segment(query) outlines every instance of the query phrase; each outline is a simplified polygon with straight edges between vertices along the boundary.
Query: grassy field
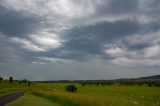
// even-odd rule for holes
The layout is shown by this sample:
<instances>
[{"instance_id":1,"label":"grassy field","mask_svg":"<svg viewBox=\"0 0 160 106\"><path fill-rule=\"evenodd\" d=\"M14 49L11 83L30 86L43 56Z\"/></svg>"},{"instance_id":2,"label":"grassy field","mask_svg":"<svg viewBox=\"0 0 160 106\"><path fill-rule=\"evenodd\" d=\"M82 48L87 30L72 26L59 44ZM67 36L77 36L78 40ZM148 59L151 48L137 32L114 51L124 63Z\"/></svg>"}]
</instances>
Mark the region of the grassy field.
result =
<instances>
[{"instance_id":1,"label":"grassy field","mask_svg":"<svg viewBox=\"0 0 160 106\"><path fill-rule=\"evenodd\" d=\"M6 105L4 106L61 106L48 100L47 99L32 95L33 94L26 93L28 94L26 94L20 98L10 103L9 103Z\"/></svg>"},{"instance_id":2,"label":"grassy field","mask_svg":"<svg viewBox=\"0 0 160 106\"><path fill-rule=\"evenodd\" d=\"M67 84L61 83L36 83L35 85L31 85L31 87L24 87L22 84L22 88L29 92L30 94L27 98L26 103L24 101L23 103L27 104L29 102L30 104L30 100L29 97L32 98L34 99L31 100L34 100L35 96L38 97L37 96L48 100L52 102L52 103L56 103L56 106L58 105L61 106L160 106L160 88L158 87L148 87L128 86L88 86L82 87L82 86L78 84L74 84L77 86L78 90L77 92L71 93L68 92L64 89ZM14 85L14 89L20 85ZM19 102L20 102L26 99L20 99ZM34 94L34 97L31 96L31 93L33 96ZM18 106L22 106L20 105L15 105Z\"/></svg>"},{"instance_id":3,"label":"grassy field","mask_svg":"<svg viewBox=\"0 0 160 106\"><path fill-rule=\"evenodd\" d=\"M117 86L103 86L105 87L99 86L87 86L83 87L80 85L76 84L77 88L78 86L78 91L74 93L70 93L64 90L64 86L65 88L66 84L44 84L40 83L42 84L36 84L31 90L31 92L35 95L43 97L56 102L64 106L160 106L160 88L152 87L145 87Z\"/></svg>"},{"instance_id":4,"label":"grassy field","mask_svg":"<svg viewBox=\"0 0 160 106\"><path fill-rule=\"evenodd\" d=\"M27 88L25 84L23 84L19 85L18 83L14 83L4 82L0 82L0 96L13 92L14 92L22 90L26 90Z\"/></svg>"}]
</instances>

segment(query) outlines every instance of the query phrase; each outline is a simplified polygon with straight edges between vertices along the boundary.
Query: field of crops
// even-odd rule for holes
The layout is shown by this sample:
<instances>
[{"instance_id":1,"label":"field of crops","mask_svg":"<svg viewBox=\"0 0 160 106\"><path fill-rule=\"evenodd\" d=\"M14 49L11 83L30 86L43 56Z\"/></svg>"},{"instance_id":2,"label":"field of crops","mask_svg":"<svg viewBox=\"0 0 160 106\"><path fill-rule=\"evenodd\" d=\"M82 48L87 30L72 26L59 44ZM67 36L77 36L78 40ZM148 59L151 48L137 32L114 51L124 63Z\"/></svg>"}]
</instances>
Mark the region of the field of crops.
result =
<instances>
[{"instance_id":1,"label":"field of crops","mask_svg":"<svg viewBox=\"0 0 160 106\"><path fill-rule=\"evenodd\" d=\"M75 84L78 89L76 92L68 92L65 90L65 86L70 84L66 83L37 83L33 84L29 87L26 85L10 84L4 84L4 82L2 87L2 82L0 88L1 86L0 92L9 92L22 89L27 90L25 91L29 93L32 95L43 98L59 105L60 106L160 106L160 88L158 87L150 87L126 86L98 86L94 85L90 86L84 86L84 87L78 84Z\"/></svg>"},{"instance_id":2,"label":"field of crops","mask_svg":"<svg viewBox=\"0 0 160 106\"><path fill-rule=\"evenodd\" d=\"M35 85L30 89L33 94L39 96L46 98L50 100L58 103L62 105L63 106L160 106L160 88L154 87L145 87L125 86L88 86L82 87L81 85L77 84L76 85L78 89L78 91L73 93L70 93L66 91L64 89L67 84L60 84L62 83L57 84L41 83Z\"/></svg>"}]
</instances>

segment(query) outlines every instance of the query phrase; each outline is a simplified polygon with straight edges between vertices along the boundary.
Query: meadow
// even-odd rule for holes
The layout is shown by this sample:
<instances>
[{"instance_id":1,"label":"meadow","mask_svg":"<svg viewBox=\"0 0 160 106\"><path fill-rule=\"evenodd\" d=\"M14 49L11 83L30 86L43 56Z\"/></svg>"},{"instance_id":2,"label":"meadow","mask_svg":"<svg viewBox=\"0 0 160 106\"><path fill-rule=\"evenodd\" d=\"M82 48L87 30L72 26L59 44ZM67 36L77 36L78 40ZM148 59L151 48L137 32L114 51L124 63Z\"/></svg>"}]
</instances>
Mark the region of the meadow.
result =
<instances>
[{"instance_id":1,"label":"meadow","mask_svg":"<svg viewBox=\"0 0 160 106\"><path fill-rule=\"evenodd\" d=\"M50 100L60 104L63 106L160 106L160 88L156 87L147 87L129 86L86 86L84 87L78 84L74 84L77 86L78 90L77 92L72 93L65 91L64 87L68 84L56 83L58 84L52 84L39 83L41 84L37 84L32 88L30 89L32 93L32 94L49 99Z\"/></svg>"},{"instance_id":2,"label":"meadow","mask_svg":"<svg viewBox=\"0 0 160 106\"><path fill-rule=\"evenodd\" d=\"M67 92L64 87L70 83L37 83L29 87L24 85L12 84L7 84L4 86L8 86L8 88L7 88L1 86L4 89L0 89L0 93L2 91L6 91L7 93L7 89L9 89L9 86L11 86L10 89L14 89L13 91L19 90L21 89L26 90L26 93L29 93L29 97L26 95L22 98L26 97L26 98L30 98L34 96L32 100L34 100L35 97L39 97L48 100L53 103L53 106L101 106L160 106L160 88L158 87L154 87L140 86L142 87L136 86L118 86L114 85L110 86L99 86L93 85L89 86L89 85L83 87L82 85L75 83L74 85L79 89L75 92ZM21 103L26 99L21 99L17 101ZM23 102L23 103L27 104L31 99L27 99L29 101L27 102ZM15 105L11 104L13 105L6 105L9 106L18 106L17 104ZM10 93L12 90L8 90ZM44 105L47 106L47 105L48 104Z\"/></svg>"},{"instance_id":3,"label":"meadow","mask_svg":"<svg viewBox=\"0 0 160 106\"><path fill-rule=\"evenodd\" d=\"M20 84L13 82L15 83L4 82L0 82L0 96L5 95L9 93L19 91L26 90L27 88L26 89L26 84L18 85Z\"/></svg>"}]
</instances>

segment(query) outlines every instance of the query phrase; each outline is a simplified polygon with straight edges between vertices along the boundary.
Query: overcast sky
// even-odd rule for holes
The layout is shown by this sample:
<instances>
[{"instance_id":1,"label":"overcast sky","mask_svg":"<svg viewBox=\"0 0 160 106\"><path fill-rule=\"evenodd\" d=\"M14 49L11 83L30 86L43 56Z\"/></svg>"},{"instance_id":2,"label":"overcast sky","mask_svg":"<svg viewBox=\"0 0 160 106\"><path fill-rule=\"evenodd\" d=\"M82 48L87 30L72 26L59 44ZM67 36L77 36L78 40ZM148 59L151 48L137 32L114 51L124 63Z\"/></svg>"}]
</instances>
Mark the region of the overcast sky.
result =
<instances>
[{"instance_id":1,"label":"overcast sky","mask_svg":"<svg viewBox=\"0 0 160 106\"><path fill-rule=\"evenodd\" d=\"M0 76L7 78L11 76L16 79L21 79L25 78L29 80L56 80L103 79L128 78L146 76L160 74L160 0L22 0L1 0L0 3Z\"/></svg>"}]
</instances>

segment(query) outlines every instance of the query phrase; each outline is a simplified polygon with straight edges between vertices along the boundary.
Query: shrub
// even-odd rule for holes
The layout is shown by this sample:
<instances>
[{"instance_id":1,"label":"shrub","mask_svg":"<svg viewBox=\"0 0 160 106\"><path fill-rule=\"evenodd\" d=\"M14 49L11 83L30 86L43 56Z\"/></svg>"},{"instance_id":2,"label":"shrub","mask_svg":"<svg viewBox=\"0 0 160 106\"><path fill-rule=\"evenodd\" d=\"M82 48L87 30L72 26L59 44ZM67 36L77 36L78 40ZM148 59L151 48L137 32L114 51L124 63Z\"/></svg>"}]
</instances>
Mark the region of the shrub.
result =
<instances>
[{"instance_id":1,"label":"shrub","mask_svg":"<svg viewBox=\"0 0 160 106\"><path fill-rule=\"evenodd\" d=\"M28 82L28 86L30 86L31 82L29 80Z\"/></svg>"},{"instance_id":2,"label":"shrub","mask_svg":"<svg viewBox=\"0 0 160 106\"><path fill-rule=\"evenodd\" d=\"M23 82L19 81L19 85L20 84Z\"/></svg>"},{"instance_id":3,"label":"shrub","mask_svg":"<svg viewBox=\"0 0 160 106\"><path fill-rule=\"evenodd\" d=\"M65 88L66 90L70 92L74 92L77 91L77 87L75 85L71 84L69 86L68 84Z\"/></svg>"},{"instance_id":4,"label":"shrub","mask_svg":"<svg viewBox=\"0 0 160 106\"><path fill-rule=\"evenodd\" d=\"M23 83L27 83L27 79L22 79L21 83L22 82Z\"/></svg>"},{"instance_id":5,"label":"shrub","mask_svg":"<svg viewBox=\"0 0 160 106\"><path fill-rule=\"evenodd\" d=\"M0 83L3 79L0 75Z\"/></svg>"},{"instance_id":6,"label":"shrub","mask_svg":"<svg viewBox=\"0 0 160 106\"><path fill-rule=\"evenodd\" d=\"M13 81L13 77L9 77L9 82L12 83Z\"/></svg>"}]
</instances>

